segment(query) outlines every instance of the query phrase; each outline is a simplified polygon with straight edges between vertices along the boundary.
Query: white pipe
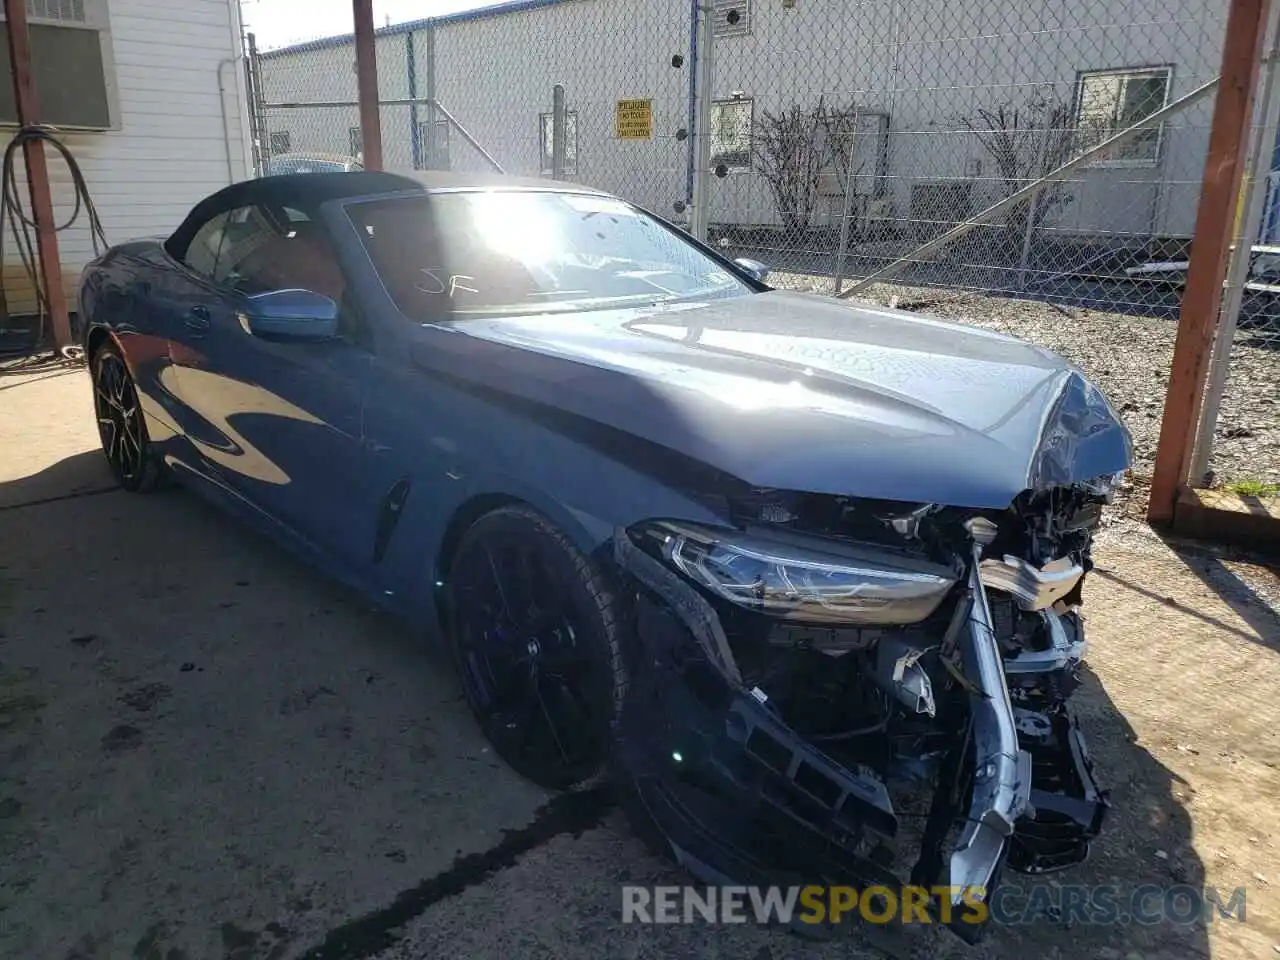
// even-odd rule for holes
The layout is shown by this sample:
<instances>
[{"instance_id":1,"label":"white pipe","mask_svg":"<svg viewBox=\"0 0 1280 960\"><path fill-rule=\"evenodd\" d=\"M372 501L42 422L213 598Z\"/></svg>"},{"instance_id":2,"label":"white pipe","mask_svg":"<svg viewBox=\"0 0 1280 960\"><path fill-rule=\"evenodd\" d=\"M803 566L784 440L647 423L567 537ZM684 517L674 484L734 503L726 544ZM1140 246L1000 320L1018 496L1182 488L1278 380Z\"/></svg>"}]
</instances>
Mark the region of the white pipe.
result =
<instances>
[{"instance_id":1,"label":"white pipe","mask_svg":"<svg viewBox=\"0 0 1280 960\"><path fill-rule=\"evenodd\" d=\"M223 62L233 62L237 65L233 86L237 108L236 113L240 138L240 159L245 177L252 176L254 171L253 152L253 140L249 124L248 91L245 85L245 72L240 68L244 61L244 39L240 0L227 0L230 43L233 50L239 51L239 55ZM232 162L229 167L229 182L234 182L238 179ZM222 88L222 63L218 69L219 87ZM226 120L224 118L224 136L228 136Z\"/></svg>"},{"instance_id":2,"label":"white pipe","mask_svg":"<svg viewBox=\"0 0 1280 960\"><path fill-rule=\"evenodd\" d=\"M217 67L217 82L224 148L227 171L228 183L234 183L236 179L233 162L231 144L231 136L228 127L228 115L226 105L226 92L223 80L223 69L229 64L240 64L242 57L237 56L220 60Z\"/></svg>"},{"instance_id":3,"label":"white pipe","mask_svg":"<svg viewBox=\"0 0 1280 960\"><path fill-rule=\"evenodd\" d=\"M1206 479L1230 363L1230 356L1252 259L1252 245L1258 239L1267 193L1265 187L1280 120L1280 97L1277 90L1277 71L1280 66L1280 3L1272 6L1270 21L1272 44L1270 56L1264 62L1265 73L1258 109L1261 125L1254 130L1255 140L1248 158L1242 188L1240 231L1230 263L1211 358L1208 377L1187 478L1193 486L1201 486Z\"/></svg>"}]
</instances>

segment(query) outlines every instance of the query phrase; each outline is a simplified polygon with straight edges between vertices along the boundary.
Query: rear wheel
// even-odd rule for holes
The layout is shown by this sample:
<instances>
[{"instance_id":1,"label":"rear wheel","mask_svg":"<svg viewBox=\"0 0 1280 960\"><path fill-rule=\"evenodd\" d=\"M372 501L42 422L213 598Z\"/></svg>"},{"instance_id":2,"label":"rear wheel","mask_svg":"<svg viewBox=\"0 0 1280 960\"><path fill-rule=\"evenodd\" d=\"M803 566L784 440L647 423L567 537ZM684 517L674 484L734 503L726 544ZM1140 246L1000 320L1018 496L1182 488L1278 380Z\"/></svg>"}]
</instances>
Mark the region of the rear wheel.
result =
<instances>
[{"instance_id":1,"label":"rear wheel","mask_svg":"<svg viewBox=\"0 0 1280 960\"><path fill-rule=\"evenodd\" d=\"M599 568L547 519L527 507L503 507L482 517L463 535L451 567L448 596L451 619L451 638L464 694L496 753L518 773L546 788L563 789L599 781L606 769L614 730L627 685L615 596Z\"/></svg>"},{"instance_id":2,"label":"rear wheel","mask_svg":"<svg viewBox=\"0 0 1280 960\"><path fill-rule=\"evenodd\" d=\"M94 353L91 363L95 410L102 447L112 472L120 486L129 492L148 492L158 486L163 474L163 466L151 445L133 379L123 358L114 344L106 343Z\"/></svg>"}]
</instances>

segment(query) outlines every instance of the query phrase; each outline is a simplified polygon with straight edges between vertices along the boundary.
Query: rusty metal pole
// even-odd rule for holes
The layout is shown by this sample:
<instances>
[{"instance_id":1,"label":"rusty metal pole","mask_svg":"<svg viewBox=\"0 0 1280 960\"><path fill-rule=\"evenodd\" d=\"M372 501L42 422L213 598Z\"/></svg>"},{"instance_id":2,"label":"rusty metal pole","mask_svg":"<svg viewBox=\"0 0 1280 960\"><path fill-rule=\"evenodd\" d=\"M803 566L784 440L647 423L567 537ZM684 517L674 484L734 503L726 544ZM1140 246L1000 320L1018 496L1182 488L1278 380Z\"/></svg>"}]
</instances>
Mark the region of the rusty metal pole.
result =
<instances>
[{"instance_id":1,"label":"rusty metal pole","mask_svg":"<svg viewBox=\"0 0 1280 960\"><path fill-rule=\"evenodd\" d=\"M383 158L380 120L374 25L371 0L353 0L354 27L360 122L362 135L363 165L367 170L383 170Z\"/></svg>"},{"instance_id":2,"label":"rusty metal pole","mask_svg":"<svg viewBox=\"0 0 1280 960\"><path fill-rule=\"evenodd\" d=\"M1257 84L1270 0L1232 0L1226 25L1221 80L1218 87L1188 269L1157 451L1147 516L1152 524L1172 521L1177 498L1188 477L1215 330L1218 319L1239 191L1249 140L1253 95Z\"/></svg>"},{"instance_id":3,"label":"rusty metal pole","mask_svg":"<svg viewBox=\"0 0 1280 960\"><path fill-rule=\"evenodd\" d=\"M43 142L28 139L23 145L32 215L36 225L36 236L39 271L45 290L45 302L49 313L56 347L60 348L73 344L60 262L47 163ZM32 73L32 62L25 0L4 0L8 32L8 43L19 127L37 124L39 120L39 103Z\"/></svg>"}]
</instances>

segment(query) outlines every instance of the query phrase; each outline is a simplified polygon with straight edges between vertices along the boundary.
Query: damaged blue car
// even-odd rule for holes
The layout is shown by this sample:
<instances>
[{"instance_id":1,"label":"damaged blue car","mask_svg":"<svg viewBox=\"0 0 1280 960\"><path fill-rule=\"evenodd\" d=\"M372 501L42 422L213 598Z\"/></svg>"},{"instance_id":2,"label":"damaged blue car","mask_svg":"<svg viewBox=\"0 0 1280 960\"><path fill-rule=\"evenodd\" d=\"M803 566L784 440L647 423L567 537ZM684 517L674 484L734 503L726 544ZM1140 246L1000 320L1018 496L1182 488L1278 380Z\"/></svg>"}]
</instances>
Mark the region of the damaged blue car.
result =
<instances>
[{"instance_id":1,"label":"damaged blue car","mask_svg":"<svg viewBox=\"0 0 1280 960\"><path fill-rule=\"evenodd\" d=\"M78 299L102 447L121 486L140 493L176 479L449 646L467 699L493 748L521 775L561 790L612 777L641 836L707 883L947 884L992 892L1005 868L1042 873L1082 861L1108 810L1070 704L1086 646L1079 608L1099 514L1131 458L1131 440L1106 400L1076 367L1017 339L895 311L770 288L762 264L728 259L664 221L600 191L548 181L360 173L283 175L233 185L200 202L170 237L120 244L84 269Z\"/></svg>"}]
</instances>

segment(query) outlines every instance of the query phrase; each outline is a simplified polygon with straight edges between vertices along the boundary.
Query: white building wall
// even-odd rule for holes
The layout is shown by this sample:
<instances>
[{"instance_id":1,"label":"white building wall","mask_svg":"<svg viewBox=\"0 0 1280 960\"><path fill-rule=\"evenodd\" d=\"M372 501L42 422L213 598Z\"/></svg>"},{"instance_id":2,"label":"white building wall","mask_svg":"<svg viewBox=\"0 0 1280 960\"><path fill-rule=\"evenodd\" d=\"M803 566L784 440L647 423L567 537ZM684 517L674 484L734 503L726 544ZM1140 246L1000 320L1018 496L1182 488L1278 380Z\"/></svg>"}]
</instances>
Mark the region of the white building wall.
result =
<instances>
[{"instance_id":1,"label":"white building wall","mask_svg":"<svg viewBox=\"0 0 1280 960\"><path fill-rule=\"evenodd\" d=\"M118 130L58 134L80 165L110 243L172 231L197 201L221 187L251 175L242 65L231 60L241 54L237 0L109 0L108 6L118 106ZM64 283L72 310L80 271L94 254L83 213L76 225L58 235ZM16 314L32 311L35 298L10 236L5 244L4 283L10 310ZM47 150L56 219L61 223L70 217L75 203L70 174L60 159ZM219 76L224 91L219 105Z\"/></svg>"},{"instance_id":2,"label":"white building wall","mask_svg":"<svg viewBox=\"0 0 1280 960\"><path fill-rule=\"evenodd\" d=\"M973 180L975 209L1004 193L991 161L973 135L961 132L960 118L1039 92L1072 103L1080 71L1171 65L1171 101L1215 76L1219 63L1227 0L961 0L923 5L903 0L803 0L788 8L775 0L753 0L750 34L716 39L715 96L724 99L738 92L753 99L755 113L814 106L821 95L834 108L853 104L890 113L886 190L898 221L908 217L913 184L952 178ZM656 0L640 8L628 0L566 0L512 12L439 18L434 25L434 84L439 101L513 174L539 174L539 114L550 111L553 83L565 84L569 108L578 114L578 181L613 191L666 215L685 193L688 145L674 136L687 123L689 64L673 70L669 58L689 51L688 0ZM1057 213L1054 224L1066 232L1186 236L1192 229L1207 139L1211 102L1167 123L1160 159L1146 166L1088 168L1072 184L1073 201ZM287 88L295 99L328 99L340 78L344 98L356 98L350 40L340 45L269 54L262 63L268 91ZM713 182L713 221L763 225L779 222L766 181L747 169ZM650 141L619 141L612 132L617 99L652 98L656 138ZM384 99L406 91L403 27L379 36L379 71ZM384 146L390 168L412 163L410 128L384 108ZM426 96L431 27L412 27L419 95ZM307 125L333 150L336 139L320 119L294 115L295 145L308 142ZM486 169L481 157L452 136L453 169ZM828 222L842 202L834 195L815 214L814 223ZM274 125L285 111L269 112Z\"/></svg>"},{"instance_id":3,"label":"white building wall","mask_svg":"<svg viewBox=\"0 0 1280 960\"><path fill-rule=\"evenodd\" d=\"M890 113L888 185L899 218L906 217L912 183L951 178L975 178L975 205L981 207L1003 195L990 159L973 136L959 132L961 118L1006 102L1021 102L1034 89L1072 104L1080 71L1171 65L1170 102L1214 77L1218 71L1227 0L1089 0L1067 4L1051 0L967 0L929 4L927 14L902 0L865 0L855 3L809 1L788 10L775 3L754 3L752 35L718 40L716 63L716 96L725 98L737 90L755 98L756 112L815 103L821 94L834 105L853 104ZM1078 232L1190 235L1207 144L1211 102L1167 123L1160 161L1147 167L1091 167L1075 177L1074 201L1062 210L1057 225ZM772 205L762 178L738 171L727 177L717 206L730 222L767 222Z\"/></svg>"},{"instance_id":4,"label":"white building wall","mask_svg":"<svg viewBox=\"0 0 1280 960\"><path fill-rule=\"evenodd\" d=\"M613 192L670 215L673 203L685 195L687 143L676 140L676 132L687 123L688 69L674 69L669 62L674 53L688 53L688 0L650 0L641 17L627 0L575 0L506 15L444 23L437 28L435 38L437 99L511 174L538 176L540 172L539 116L552 110L554 84L564 85L568 109L577 114L577 173L569 178ZM616 101L630 98L653 100L653 140L618 140L614 133ZM481 157L454 140L455 169L485 170ZM420 63L425 63L426 37L420 34Z\"/></svg>"}]
</instances>

